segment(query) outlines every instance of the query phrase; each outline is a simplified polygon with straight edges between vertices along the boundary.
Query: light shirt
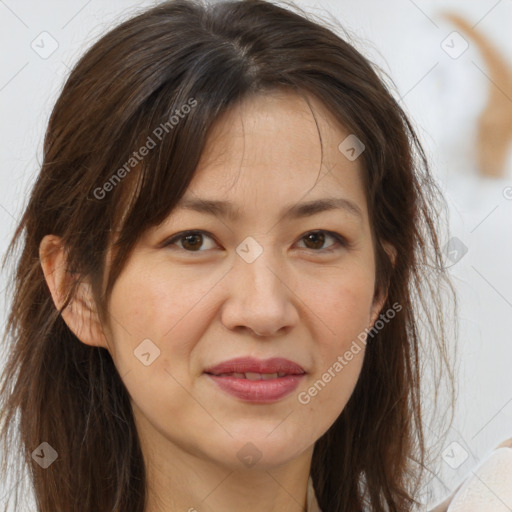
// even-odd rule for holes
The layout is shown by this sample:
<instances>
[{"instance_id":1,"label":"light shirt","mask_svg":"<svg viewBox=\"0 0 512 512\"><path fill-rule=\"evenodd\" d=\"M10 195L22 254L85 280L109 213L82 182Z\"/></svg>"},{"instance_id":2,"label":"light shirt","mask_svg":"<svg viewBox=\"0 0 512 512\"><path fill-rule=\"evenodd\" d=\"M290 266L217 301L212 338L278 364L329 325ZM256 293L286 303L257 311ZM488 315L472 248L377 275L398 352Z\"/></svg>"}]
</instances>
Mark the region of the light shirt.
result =
<instances>
[{"instance_id":1,"label":"light shirt","mask_svg":"<svg viewBox=\"0 0 512 512\"><path fill-rule=\"evenodd\" d=\"M307 494L306 498L307 502L307 508L306 512L322 512L318 504L313 485L313 482L311 476L310 476L308 481Z\"/></svg>"},{"instance_id":2,"label":"light shirt","mask_svg":"<svg viewBox=\"0 0 512 512\"><path fill-rule=\"evenodd\" d=\"M462 512L466 511L477 512L507 512L511 510L512 504L512 447L499 447L483 460L478 467L459 489L448 507L446 512Z\"/></svg>"}]
</instances>

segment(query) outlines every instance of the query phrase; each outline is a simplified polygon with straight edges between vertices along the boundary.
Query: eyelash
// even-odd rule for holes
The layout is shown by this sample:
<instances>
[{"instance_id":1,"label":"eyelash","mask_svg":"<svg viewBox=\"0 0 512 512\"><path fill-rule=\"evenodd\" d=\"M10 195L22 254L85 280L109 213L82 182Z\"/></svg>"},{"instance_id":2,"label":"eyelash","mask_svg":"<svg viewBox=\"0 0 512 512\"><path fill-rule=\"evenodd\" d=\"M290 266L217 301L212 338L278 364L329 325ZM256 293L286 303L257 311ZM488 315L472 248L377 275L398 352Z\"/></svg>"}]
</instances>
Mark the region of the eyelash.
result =
<instances>
[{"instance_id":1,"label":"eyelash","mask_svg":"<svg viewBox=\"0 0 512 512\"><path fill-rule=\"evenodd\" d=\"M311 234L325 233L328 236L334 238L337 243L333 244L333 248L316 250L314 249L308 249L314 252L319 253L328 254L333 252L341 247L347 248L351 247L349 243L342 235L334 232L323 230L313 230L306 233L300 237L300 240ZM177 241L181 240L190 235L202 235L214 240L213 236L207 232L200 230L189 230L177 234L172 237L163 243L162 247L167 247L172 245ZM178 249L192 254L196 253L207 252L202 250L194 251L190 251L178 246Z\"/></svg>"}]
</instances>

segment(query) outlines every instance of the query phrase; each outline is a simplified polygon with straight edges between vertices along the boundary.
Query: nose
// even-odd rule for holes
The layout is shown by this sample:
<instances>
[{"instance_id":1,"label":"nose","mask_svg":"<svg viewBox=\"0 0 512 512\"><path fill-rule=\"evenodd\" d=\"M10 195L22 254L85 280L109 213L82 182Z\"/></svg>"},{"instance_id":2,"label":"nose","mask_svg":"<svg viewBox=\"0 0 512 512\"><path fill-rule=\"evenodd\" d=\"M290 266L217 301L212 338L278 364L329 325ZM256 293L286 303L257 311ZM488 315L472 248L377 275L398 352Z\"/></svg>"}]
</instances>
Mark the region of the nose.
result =
<instances>
[{"instance_id":1,"label":"nose","mask_svg":"<svg viewBox=\"0 0 512 512\"><path fill-rule=\"evenodd\" d=\"M286 270L286 266L278 261L273 255L271 249L266 249L252 262L247 261L237 255L226 284L226 294L221 314L221 320L224 326L228 329L240 332L247 331L256 336L263 337L271 337L285 334L297 325L300 317L298 307L301 302L293 290L293 278L290 270Z\"/></svg>"}]
</instances>

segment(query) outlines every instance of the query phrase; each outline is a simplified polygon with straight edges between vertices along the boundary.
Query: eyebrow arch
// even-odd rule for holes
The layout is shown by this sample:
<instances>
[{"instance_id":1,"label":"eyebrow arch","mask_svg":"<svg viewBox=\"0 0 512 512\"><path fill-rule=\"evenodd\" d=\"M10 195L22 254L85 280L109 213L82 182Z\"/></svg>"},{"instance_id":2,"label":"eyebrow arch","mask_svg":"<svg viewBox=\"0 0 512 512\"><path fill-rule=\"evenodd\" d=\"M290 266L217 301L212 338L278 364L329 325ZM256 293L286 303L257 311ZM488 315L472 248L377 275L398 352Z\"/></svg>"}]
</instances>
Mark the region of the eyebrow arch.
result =
<instances>
[{"instance_id":1,"label":"eyebrow arch","mask_svg":"<svg viewBox=\"0 0 512 512\"><path fill-rule=\"evenodd\" d=\"M344 198L339 197L337 198L323 198L296 204L290 207L286 207L280 212L283 220L288 220L306 217L323 212L337 209L341 209L363 221L363 214L359 206L353 202ZM233 220L240 218L240 209L235 209L231 203L223 200L214 200L198 198L185 198L176 206L178 208L191 210Z\"/></svg>"}]
</instances>

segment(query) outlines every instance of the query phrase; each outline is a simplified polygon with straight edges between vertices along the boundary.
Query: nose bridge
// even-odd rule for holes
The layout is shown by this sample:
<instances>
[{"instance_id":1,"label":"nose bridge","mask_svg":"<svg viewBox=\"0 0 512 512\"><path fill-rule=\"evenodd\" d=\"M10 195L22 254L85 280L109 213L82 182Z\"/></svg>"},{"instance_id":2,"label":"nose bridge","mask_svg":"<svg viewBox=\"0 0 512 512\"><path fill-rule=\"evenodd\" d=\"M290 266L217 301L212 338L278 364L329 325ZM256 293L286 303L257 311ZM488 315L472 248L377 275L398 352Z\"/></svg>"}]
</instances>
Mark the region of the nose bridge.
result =
<instances>
[{"instance_id":1,"label":"nose bridge","mask_svg":"<svg viewBox=\"0 0 512 512\"><path fill-rule=\"evenodd\" d=\"M284 271L283 266L276 255L276 252L271 244L271 237L260 236L257 241L255 237L249 236L240 243L236 250L238 257L235 266L241 282L245 283L244 289L251 293L247 294L257 301L263 294L269 301L277 294L282 292L281 288L282 284L279 274Z\"/></svg>"},{"instance_id":2,"label":"nose bridge","mask_svg":"<svg viewBox=\"0 0 512 512\"><path fill-rule=\"evenodd\" d=\"M234 328L242 325L258 333L269 335L295 322L298 316L293 304L290 290L286 284L286 264L280 260L279 256L271 244L271 237L247 237L236 249L237 253L233 269L233 274L229 291L228 305L224 312L224 324L228 327Z\"/></svg>"}]
</instances>

